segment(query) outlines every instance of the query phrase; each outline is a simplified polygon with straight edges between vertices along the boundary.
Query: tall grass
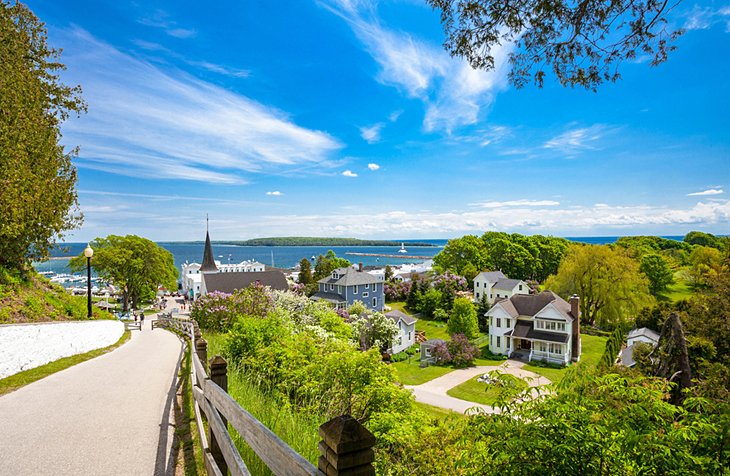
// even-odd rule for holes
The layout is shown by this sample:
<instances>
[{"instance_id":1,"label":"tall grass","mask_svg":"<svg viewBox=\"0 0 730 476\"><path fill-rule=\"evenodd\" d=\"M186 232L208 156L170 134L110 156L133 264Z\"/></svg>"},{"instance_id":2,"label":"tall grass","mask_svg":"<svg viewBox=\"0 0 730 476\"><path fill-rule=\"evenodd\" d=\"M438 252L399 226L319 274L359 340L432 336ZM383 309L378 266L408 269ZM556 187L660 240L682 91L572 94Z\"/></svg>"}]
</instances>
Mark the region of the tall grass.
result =
<instances>
[{"instance_id":1,"label":"tall grass","mask_svg":"<svg viewBox=\"0 0 730 476\"><path fill-rule=\"evenodd\" d=\"M255 381L241 369L231 366L228 370L228 392L239 404L301 455L315 465L319 456L318 447L318 427L327 420L323 417L315 414L306 414L295 409L289 403L265 390L265 382ZM230 428L233 439L251 473L258 475L273 475L261 460L237 433L234 429ZM224 355L225 334L204 333L204 337L208 342L208 355L212 357L217 354Z\"/></svg>"}]
</instances>

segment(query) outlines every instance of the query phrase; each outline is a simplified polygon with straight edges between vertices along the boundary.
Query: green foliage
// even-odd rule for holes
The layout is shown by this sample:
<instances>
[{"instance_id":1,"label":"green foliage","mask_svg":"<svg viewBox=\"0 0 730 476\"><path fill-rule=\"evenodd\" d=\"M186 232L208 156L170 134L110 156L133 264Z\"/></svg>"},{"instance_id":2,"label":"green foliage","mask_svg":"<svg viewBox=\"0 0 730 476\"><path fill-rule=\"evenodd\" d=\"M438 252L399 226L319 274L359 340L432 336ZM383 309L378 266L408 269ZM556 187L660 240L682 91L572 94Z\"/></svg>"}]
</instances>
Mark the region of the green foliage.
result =
<instances>
[{"instance_id":1,"label":"green foliage","mask_svg":"<svg viewBox=\"0 0 730 476\"><path fill-rule=\"evenodd\" d=\"M562 238L538 235L528 236L498 232L488 232L480 237L469 235L450 240L444 248L434 259L435 267L441 271L448 270L465 277L471 282L478 272L489 269L500 269L511 278L544 280L548 276L555 273L568 247L568 241Z\"/></svg>"},{"instance_id":2,"label":"green foliage","mask_svg":"<svg viewBox=\"0 0 730 476\"><path fill-rule=\"evenodd\" d=\"M639 270L639 264L619 248L615 249L608 246L572 246L560 266L557 274L549 278L545 284L545 288L556 292L566 299L573 294L580 296L581 320L590 325L613 328L631 322L640 309L653 303L653 299L649 292L647 279Z\"/></svg>"},{"instance_id":3,"label":"green foliage","mask_svg":"<svg viewBox=\"0 0 730 476\"><path fill-rule=\"evenodd\" d=\"M352 264L346 259L337 257L333 250L329 250L325 255L319 255L316 260L314 274L314 281L317 281L330 275L335 269L348 267Z\"/></svg>"},{"instance_id":4,"label":"green foliage","mask_svg":"<svg viewBox=\"0 0 730 476\"><path fill-rule=\"evenodd\" d=\"M150 240L134 235L119 236L115 235L110 235L105 238L98 238L89 243L95 251L90 264L99 276L110 281L121 290L123 310L128 311L130 300L133 308L137 308L140 302L154 298L159 285L171 290L177 289L177 279L178 273L171 253ZM69 265L75 271L85 270L87 263L87 258L82 253L70 260Z\"/></svg>"},{"instance_id":5,"label":"green foliage","mask_svg":"<svg viewBox=\"0 0 730 476\"><path fill-rule=\"evenodd\" d=\"M638 55L646 55L653 66L664 62L675 48L670 44L684 32L679 26L667 30L667 16L673 5L663 2L634 2L627 0L591 3L523 1L517 8L510 2L492 2L485 0L426 0L440 14L446 37L444 46L451 55L465 58L474 69L493 70L497 65L495 58L500 46L506 43L516 44L510 55L511 69L509 73L510 82L518 88L532 82L539 87L543 86L545 76L552 73L562 86L579 87L595 91L602 83L617 81L621 76L618 70L621 63L634 61Z\"/></svg>"},{"instance_id":6,"label":"green foliage","mask_svg":"<svg viewBox=\"0 0 730 476\"><path fill-rule=\"evenodd\" d=\"M61 136L60 125L72 113L79 114L87 109L80 96L80 87L68 87L61 82L60 73L66 67L59 62L60 51L47 45L47 33L44 25L24 4L0 1L0 63L2 67L0 78L0 181L0 267L24 270L30 260L42 259L48 256L50 247L65 231L79 226L82 218L78 210L76 188L77 174L71 160L76 151L67 152L60 143Z\"/></svg>"},{"instance_id":7,"label":"green foliage","mask_svg":"<svg viewBox=\"0 0 730 476\"><path fill-rule=\"evenodd\" d=\"M384 281L389 283L392 279L394 274L391 266L387 264L384 270Z\"/></svg>"},{"instance_id":8,"label":"green foliage","mask_svg":"<svg viewBox=\"0 0 730 476\"><path fill-rule=\"evenodd\" d=\"M313 283L313 279L310 261L306 258L302 258L299 264L300 265L300 269L298 277L298 282L305 285L305 286Z\"/></svg>"},{"instance_id":9,"label":"green foliage","mask_svg":"<svg viewBox=\"0 0 730 476\"><path fill-rule=\"evenodd\" d=\"M228 294L215 291L202 296L194 302L191 308L191 318L198 322L201 329L219 332L227 332L240 316L252 317L260 319L265 317L274 309L274 301L265 288L259 285L252 284L251 286L238 290L232 294Z\"/></svg>"},{"instance_id":10,"label":"green foliage","mask_svg":"<svg viewBox=\"0 0 730 476\"><path fill-rule=\"evenodd\" d=\"M447 394L455 398L491 406L500 405L511 400L519 395L527 389L528 385L526 381L520 378L510 374L503 373L497 370L489 373L492 380L490 383L478 382L476 377L448 390Z\"/></svg>"},{"instance_id":11,"label":"green foliage","mask_svg":"<svg viewBox=\"0 0 730 476\"><path fill-rule=\"evenodd\" d=\"M605 350L598 365L602 368L609 368L614 365L614 363L625 341L623 328L618 327L606 342Z\"/></svg>"},{"instance_id":12,"label":"green foliage","mask_svg":"<svg viewBox=\"0 0 730 476\"><path fill-rule=\"evenodd\" d=\"M717 277L723 267L723 254L717 249L712 247L700 246L696 246L690 254L689 260L691 267L689 271L690 280L693 286L701 288L709 286Z\"/></svg>"},{"instance_id":13,"label":"green foliage","mask_svg":"<svg viewBox=\"0 0 730 476\"><path fill-rule=\"evenodd\" d=\"M706 247L711 247L720 250L724 250L725 246L722 239L712 234L696 231L691 231L685 235L683 241L691 245L696 245Z\"/></svg>"},{"instance_id":14,"label":"green foliage","mask_svg":"<svg viewBox=\"0 0 730 476\"><path fill-rule=\"evenodd\" d=\"M378 312L369 315L357 314L351 316L362 316L355 319L352 323L354 334L363 350L374 348L384 351L390 348L395 338L399 331L398 327L393 320Z\"/></svg>"},{"instance_id":15,"label":"green foliage","mask_svg":"<svg viewBox=\"0 0 730 476\"><path fill-rule=\"evenodd\" d=\"M641 258L640 265L640 271L646 276L649 281L649 289L652 295L656 296L666 290L668 286L674 282L674 274L665 259L657 254L647 254Z\"/></svg>"},{"instance_id":16,"label":"green foliage","mask_svg":"<svg viewBox=\"0 0 730 476\"><path fill-rule=\"evenodd\" d=\"M443 298L442 292L434 288L429 288L419 296L416 311L420 313L427 318L434 318L436 310L441 307Z\"/></svg>"},{"instance_id":17,"label":"green foliage","mask_svg":"<svg viewBox=\"0 0 730 476\"><path fill-rule=\"evenodd\" d=\"M358 316L364 314L368 312L368 308L364 304L362 301L356 300L347 310L348 314L352 316Z\"/></svg>"},{"instance_id":18,"label":"green foliage","mask_svg":"<svg viewBox=\"0 0 730 476\"><path fill-rule=\"evenodd\" d=\"M454 301L450 317L447 324L449 334L453 335L459 333L466 335L468 339L474 339L479 336L479 331L476 310L471 301L467 298L457 298Z\"/></svg>"}]
</instances>

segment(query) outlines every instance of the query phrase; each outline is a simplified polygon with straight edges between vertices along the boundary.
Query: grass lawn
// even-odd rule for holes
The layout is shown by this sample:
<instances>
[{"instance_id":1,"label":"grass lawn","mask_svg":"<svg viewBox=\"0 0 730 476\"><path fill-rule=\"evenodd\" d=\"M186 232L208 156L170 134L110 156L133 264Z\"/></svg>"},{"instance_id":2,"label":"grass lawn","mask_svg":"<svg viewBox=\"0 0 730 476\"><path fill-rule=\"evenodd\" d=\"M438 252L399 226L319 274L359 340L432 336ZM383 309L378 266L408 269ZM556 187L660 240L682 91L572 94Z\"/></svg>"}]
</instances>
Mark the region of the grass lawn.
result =
<instances>
[{"instance_id":1,"label":"grass lawn","mask_svg":"<svg viewBox=\"0 0 730 476\"><path fill-rule=\"evenodd\" d=\"M681 270L675 272L674 277L675 282L667 288L668 289L657 298L661 300L668 300L672 302L677 302L681 300L687 300L694 296L694 292L688 283L685 278L685 271Z\"/></svg>"},{"instance_id":2,"label":"grass lawn","mask_svg":"<svg viewBox=\"0 0 730 476\"><path fill-rule=\"evenodd\" d=\"M581 334L582 353L580 360L580 365L585 365L595 367L600 359L605 349L606 337L593 336L585 334ZM558 368L549 368L531 364L526 364L523 368L543 376L555 383L559 382L563 377L568 367Z\"/></svg>"},{"instance_id":3,"label":"grass lawn","mask_svg":"<svg viewBox=\"0 0 730 476\"><path fill-rule=\"evenodd\" d=\"M434 406L419 402L415 402L415 406L425 412L430 417L445 421L453 420L457 420L466 418L465 415L455 411Z\"/></svg>"},{"instance_id":4,"label":"grass lawn","mask_svg":"<svg viewBox=\"0 0 730 476\"><path fill-rule=\"evenodd\" d=\"M514 388L501 387L496 385L477 381L477 376L447 391L447 395L463 400L492 406L502 399L510 399L527 388L527 383L523 380L519 378L509 378L510 376L506 376L509 380L515 384Z\"/></svg>"},{"instance_id":5,"label":"grass lawn","mask_svg":"<svg viewBox=\"0 0 730 476\"><path fill-rule=\"evenodd\" d=\"M118 347L126 342L131 338L131 331L124 331L121 337L116 343L109 346L84 353L62 358L44 365L31 369L17 373L0 380L0 395L9 393L31 383L46 377L52 374L83 362L102 355Z\"/></svg>"},{"instance_id":6,"label":"grass lawn","mask_svg":"<svg viewBox=\"0 0 730 476\"><path fill-rule=\"evenodd\" d=\"M410 363L408 360L391 364L396 368L399 381L405 385L419 385L450 372L455 369L449 367L433 366L429 366L424 368L420 368L419 355L411 356Z\"/></svg>"}]
</instances>

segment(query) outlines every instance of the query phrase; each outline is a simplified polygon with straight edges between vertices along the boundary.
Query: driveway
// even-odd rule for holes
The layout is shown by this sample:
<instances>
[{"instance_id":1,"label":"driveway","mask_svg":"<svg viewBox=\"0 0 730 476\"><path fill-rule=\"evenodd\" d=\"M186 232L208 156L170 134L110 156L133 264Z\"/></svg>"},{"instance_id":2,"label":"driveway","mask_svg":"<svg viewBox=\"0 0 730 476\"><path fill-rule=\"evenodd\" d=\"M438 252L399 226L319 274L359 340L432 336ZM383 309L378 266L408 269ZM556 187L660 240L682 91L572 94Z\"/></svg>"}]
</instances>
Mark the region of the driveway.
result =
<instances>
[{"instance_id":1,"label":"driveway","mask_svg":"<svg viewBox=\"0 0 730 476\"><path fill-rule=\"evenodd\" d=\"M413 391L416 401L466 414L467 409L477 407L488 413L499 413L499 408L462 400L448 395L447 391L473 378L494 370L498 370L526 380L530 387L551 384L550 380L533 372L522 369L524 363L516 360L508 360L500 366L480 366L463 369L458 369L420 385L404 387Z\"/></svg>"}]
</instances>

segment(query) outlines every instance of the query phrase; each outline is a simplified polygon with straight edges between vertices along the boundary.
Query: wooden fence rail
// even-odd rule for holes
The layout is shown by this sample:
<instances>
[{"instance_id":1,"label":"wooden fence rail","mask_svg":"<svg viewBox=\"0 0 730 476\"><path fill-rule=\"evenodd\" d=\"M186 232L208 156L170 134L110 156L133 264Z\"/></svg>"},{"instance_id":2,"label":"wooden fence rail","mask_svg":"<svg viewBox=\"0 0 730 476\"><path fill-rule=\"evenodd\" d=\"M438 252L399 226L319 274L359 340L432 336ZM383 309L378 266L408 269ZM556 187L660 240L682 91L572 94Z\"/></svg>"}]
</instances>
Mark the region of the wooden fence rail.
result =
<instances>
[{"instance_id":1,"label":"wooden fence rail","mask_svg":"<svg viewBox=\"0 0 730 476\"><path fill-rule=\"evenodd\" d=\"M220 355L207 360L207 344L193 320L160 315L152 323L152 329L159 328L173 329L190 338L192 392L194 401L195 416L202 450L208 475L221 475L248 476L250 473L233 441L228 429L228 425L235 429L238 433L274 474L292 476L349 476L374 475L374 436L356 420L348 415L340 416L321 425L318 432L322 439L319 444L320 455L317 468L289 446L273 432L238 404L227 392L227 363ZM208 422L209 433L206 435L203 423L203 414Z\"/></svg>"}]
</instances>

